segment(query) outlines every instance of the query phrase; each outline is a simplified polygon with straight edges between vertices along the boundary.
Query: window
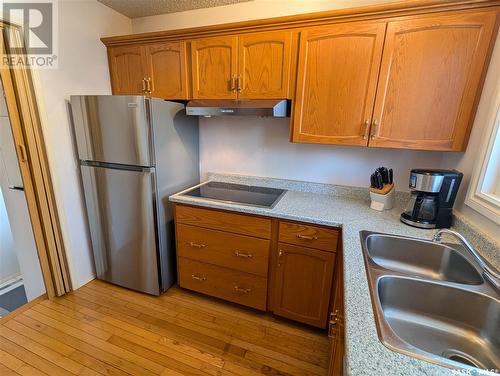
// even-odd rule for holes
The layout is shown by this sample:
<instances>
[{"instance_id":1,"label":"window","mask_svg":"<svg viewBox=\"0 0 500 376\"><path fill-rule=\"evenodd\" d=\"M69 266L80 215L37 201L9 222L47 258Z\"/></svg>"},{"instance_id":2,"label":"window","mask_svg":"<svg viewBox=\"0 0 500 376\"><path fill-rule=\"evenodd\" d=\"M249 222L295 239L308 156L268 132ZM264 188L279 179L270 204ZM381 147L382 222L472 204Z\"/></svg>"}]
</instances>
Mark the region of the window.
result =
<instances>
[{"instance_id":1,"label":"window","mask_svg":"<svg viewBox=\"0 0 500 376\"><path fill-rule=\"evenodd\" d=\"M486 131L485 135L489 136L484 142L474 172L466 199L466 204L475 210L489 218L500 225L500 105L498 105L495 117L491 126Z\"/></svg>"}]
</instances>

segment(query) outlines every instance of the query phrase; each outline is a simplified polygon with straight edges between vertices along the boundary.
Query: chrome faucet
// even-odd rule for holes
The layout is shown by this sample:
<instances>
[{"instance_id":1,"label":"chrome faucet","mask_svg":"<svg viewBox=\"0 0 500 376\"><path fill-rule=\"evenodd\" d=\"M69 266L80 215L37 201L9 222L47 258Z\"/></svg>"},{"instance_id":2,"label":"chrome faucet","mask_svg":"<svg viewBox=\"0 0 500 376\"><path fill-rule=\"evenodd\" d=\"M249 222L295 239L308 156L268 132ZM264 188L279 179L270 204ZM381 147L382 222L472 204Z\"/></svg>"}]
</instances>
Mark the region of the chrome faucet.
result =
<instances>
[{"instance_id":1,"label":"chrome faucet","mask_svg":"<svg viewBox=\"0 0 500 376\"><path fill-rule=\"evenodd\" d=\"M479 255L476 251L463 235L455 231L447 229L439 229L435 234L432 240L435 242L441 242L443 234L448 234L453 236L459 240L464 246L467 251L472 255L483 270L483 277L493 284L496 289L500 291L500 275L497 271L490 267L483 257Z\"/></svg>"}]
</instances>

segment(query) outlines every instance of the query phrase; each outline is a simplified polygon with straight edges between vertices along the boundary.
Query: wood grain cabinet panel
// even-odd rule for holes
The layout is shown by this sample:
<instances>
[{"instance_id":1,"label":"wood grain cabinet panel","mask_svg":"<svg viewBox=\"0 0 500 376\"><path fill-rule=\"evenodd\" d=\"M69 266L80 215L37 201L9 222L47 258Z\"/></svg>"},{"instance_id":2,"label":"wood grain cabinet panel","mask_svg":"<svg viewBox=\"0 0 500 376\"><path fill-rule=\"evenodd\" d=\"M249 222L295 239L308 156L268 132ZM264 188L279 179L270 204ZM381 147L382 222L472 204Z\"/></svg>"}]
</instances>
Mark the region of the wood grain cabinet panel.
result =
<instances>
[{"instance_id":1,"label":"wood grain cabinet panel","mask_svg":"<svg viewBox=\"0 0 500 376\"><path fill-rule=\"evenodd\" d=\"M165 99L185 99L189 98L185 42L166 42L153 44L112 47L108 49L108 54L113 94L122 95L148 95Z\"/></svg>"},{"instance_id":2,"label":"wood grain cabinet panel","mask_svg":"<svg viewBox=\"0 0 500 376\"><path fill-rule=\"evenodd\" d=\"M292 132L292 141L297 142L354 145L367 145L382 51L386 23L352 23L313 28L300 32L300 39L296 97L293 115Z\"/></svg>"},{"instance_id":3,"label":"wood grain cabinet panel","mask_svg":"<svg viewBox=\"0 0 500 376\"><path fill-rule=\"evenodd\" d=\"M269 258L269 253L270 241L256 238L228 233L221 231L211 230L198 227L181 224L177 224L176 230L177 248L177 256L183 257L207 263L221 266L237 270L248 273L259 275L267 278Z\"/></svg>"},{"instance_id":4,"label":"wood grain cabinet panel","mask_svg":"<svg viewBox=\"0 0 500 376\"><path fill-rule=\"evenodd\" d=\"M176 205L175 214L176 223L180 223L195 226L255 237L259 238L270 239L271 235L271 223L270 219L226 212L180 205Z\"/></svg>"},{"instance_id":5,"label":"wood grain cabinet panel","mask_svg":"<svg viewBox=\"0 0 500 376\"><path fill-rule=\"evenodd\" d=\"M188 75L186 59L186 42L166 42L145 46L145 61L147 68L148 75L151 79L151 96L167 99L186 99L189 97L188 90Z\"/></svg>"},{"instance_id":6,"label":"wood grain cabinet panel","mask_svg":"<svg viewBox=\"0 0 500 376\"><path fill-rule=\"evenodd\" d=\"M233 36L221 37L201 39L191 41L192 92L193 98L202 99L235 99L237 95L236 87L237 71L237 37Z\"/></svg>"},{"instance_id":7,"label":"wood grain cabinet panel","mask_svg":"<svg viewBox=\"0 0 500 376\"><path fill-rule=\"evenodd\" d=\"M262 277L233 270L203 263L179 257L178 261L179 283L181 287L193 290L233 302L262 310L266 310L267 304L267 279Z\"/></svg>"},{"instance_id":8,"label":"wood grain cabinet panel","mask_svg":"<svg viewBox=\"0 0 500 376\"><path fill-rule=\"evenodd\" d=\"M339 235L338 231L334 229L329 229L317 226L284 221L280 221L279 230L279 240L280 242L303 246L333 252L337 250L338 239Z\"/></svg>"},{"instance_id":9,"label":"wood grain cabinet panel","mask_svg":"<svg viewBox=\"0 0 500 376\"><path fill-rule=\"evenodd\" d=\"M133 46L121 46L108 48L108 58L111 77L112 90L113 94L122 95L143 95L144 93L143 81L146 76L146 68L144 64L143 47L135 45Z\"/></svg>"},{"instance_id":10,"label":"wood grain cabinet panel","mask_svg":"<svg viewBox=\"0 0 500 376\"><path fill-rule=\"evenodd\" d=\"M340 253L336 260L335 271L335 279L334 286L332 290L332 300L331 304L332 308L330 313L328 327L328 333L330 341L330 353L331 351L328 376L340 376L344 375L343 368L345 349L345 344L344 295L343 258L342 252Z\"/></svg>"},{"instance_id":11,"label":"wood grain cabinet panel","mask_svg":"<svg viewBox=\"0 0 500 376\"><path fill-rule=\"evenodd\" d=\"M254 99L262 99L266 98L277 99L290 98L290 82L292 55L292 32L284 31L270 32L247 34L238 37L238 76L237 89L239 98Z\"/></svg>"},{"instance_id":12,"label":"wood grain cabinet panel","mask_svg":"<svg viewBox=\"0 0 500 376\"><path fill-rule=\"evenodd\" d=\"M465 148L473 119L483 73L495 25L497 15L496 11L455 13L444 15L433 15L415 19L388 22L387 32L374 113L374 124L369 146L433 150L459 151Z\"/></svg>"},{"instance_id":13,"label":"wood grain cabinet panel","mask_svg":"<svg viewBox=\"0 0 500 376\"><path fill-rule=\"evenodd\" d=\"M328 308L334 270L335 253L279 243L276 267L274 277L273 312L278 315L318 327L325 328L327 322Z\"/></svg>"}]
</instances>

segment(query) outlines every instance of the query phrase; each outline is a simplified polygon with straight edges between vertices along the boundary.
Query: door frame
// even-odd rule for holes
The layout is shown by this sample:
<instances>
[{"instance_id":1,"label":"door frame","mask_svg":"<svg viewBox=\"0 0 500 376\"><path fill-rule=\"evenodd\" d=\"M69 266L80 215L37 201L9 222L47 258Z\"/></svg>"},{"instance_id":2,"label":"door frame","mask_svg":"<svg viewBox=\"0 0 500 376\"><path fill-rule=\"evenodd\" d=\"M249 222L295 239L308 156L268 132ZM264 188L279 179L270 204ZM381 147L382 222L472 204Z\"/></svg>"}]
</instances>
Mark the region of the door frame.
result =
<instances>
[{"instance_id":1,"label":"door frame","mask_svg":"<svg viewBox=\"0 0 500 376\"><path fill-rule=\"evenodd\" d=\"M31 70L24 68L11 69L0 65L0 77L3 84L6 102L14 141L24 187L27 205L47 295L49 299L70 292L72 288L53 187L52 183L35 89ZM15 33L16 37L22 38L19 27L0 21L0 54L2 61L8 47L5 42L5 32ZM16 56L10 52L9 56Z\"/></svg>"}]
</instances>

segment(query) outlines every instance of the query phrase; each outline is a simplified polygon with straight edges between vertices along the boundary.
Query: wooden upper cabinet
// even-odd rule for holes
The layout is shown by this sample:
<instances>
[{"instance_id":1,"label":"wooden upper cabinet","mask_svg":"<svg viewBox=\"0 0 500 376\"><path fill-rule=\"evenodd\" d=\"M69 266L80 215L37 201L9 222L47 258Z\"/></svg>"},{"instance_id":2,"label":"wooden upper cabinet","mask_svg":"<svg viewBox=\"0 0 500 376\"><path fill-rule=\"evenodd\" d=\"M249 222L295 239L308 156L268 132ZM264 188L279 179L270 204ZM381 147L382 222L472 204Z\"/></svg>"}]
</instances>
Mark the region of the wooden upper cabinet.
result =
<instances>
[{"instance_id":1,"label":"wooden upper cabinet","mask_svg":"<svg viewBox=\"0 0 500 376\"><path fill-rule=\"evenodd\" d=\"M202 99L235 99L237 95L236 87L237 63L237 37L230 36L228 37L221 37L201 39L195 40L191 42L192 91L193 98Z\"/></svg>"},{"instance_id":2,"label":"wooden upper cabinet","mask_svg":"<svg viewBox=\"0 0 500 376\"><path fill-rule=\"evenodd\" d=\"M292 54L292 32L286 31L280 31L276 32L267 32L248 34L239 36L238 41L238 79L237 84L238 96L241 98L256 99L262 99L266 98L275 99L290 98L290 85Z\"/></svg>"},{"instance_id":3,"label":"wooden upper cabinet","mask_svg":"<svg viewBox=\"0 0 500 376\"><path fill-rule=\"evenodd\" d=\"M384 22L372 23L351 23L314 28L303 31L300 35L299 58L295 100L292 124L292 141L297 142L354 145L367 145L368 134L371 121L386 26Z\"/></svg>"},{"instance_id":4,"label":"wooden upper cabinet","mask_svg":"<svg viewBox=\"0 0 500 376\"><path fill-rule=\"evenodd\" d=\"M481 80L489 50L497 15L496 11L455 13L447 15L433 15L411 20L388 22L387 32L377 93L370 146L418 149L459 151L465 149L475 111L476 103L480 93Z\"/></svg>"},{"instance_id":5,"label":"wooden upper cabinet","mask_svg":"<svg viewBox=\"0 0 500 376\"><path fill-rule=\"evenodd\" d=\"M167 99L186 99L189 97L188 90L188 76L186 58L186 42L165 42L145 46L145 61L148 76L151 80L150 87L152 96Z\"/></svg>"},{"instance_id":6,"label":"wooden upper cabinet","mask_svg":"<svg viewBox=\"0 0 500 376\"><path fill-rule=\"evenodd\" d=\"M279 243L277 261L274 276L273 312L278 315L322 328L326 326L334 266L335 253Z\"/></svg>"},{"instance_id":7,"label":"wooden upper cabinet","mask_svg":"<svg viewBox=\"0 0 500 376\"><path fill-rule=\"evenodd\" d=\"M185 99L189 98L187 65L186 60L186 42L165 42L153 44L109 47L108 54L113 94L124 95L148 95L165 99Z\"/></svg>"},{"instance_id":8,"label":"wooden upper cabinet","mask_svg":"<svg viewBox=\"0 0 500 376\"><path fill-rule=\"evenodd\" d=\"M109 69L110 67L112 90L113 94L132 95L141 95L144 93L143 80L146 76L143 55L143 51L141 46L132 45L134 46L126 46L110 47L108 51Z\"/></svg>"}]
</instances>

